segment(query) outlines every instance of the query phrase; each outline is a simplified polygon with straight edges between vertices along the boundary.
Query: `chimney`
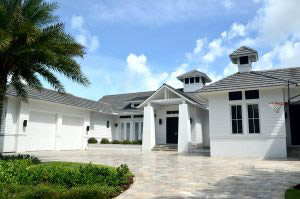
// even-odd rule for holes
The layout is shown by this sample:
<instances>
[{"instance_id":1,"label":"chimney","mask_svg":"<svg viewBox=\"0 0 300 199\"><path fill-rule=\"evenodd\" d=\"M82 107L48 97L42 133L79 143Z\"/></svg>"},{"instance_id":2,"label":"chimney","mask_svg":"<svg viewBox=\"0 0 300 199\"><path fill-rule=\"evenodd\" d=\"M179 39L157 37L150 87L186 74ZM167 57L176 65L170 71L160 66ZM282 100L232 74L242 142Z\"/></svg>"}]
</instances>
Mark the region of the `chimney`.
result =
<instances>
[{"instance_id":1,"label":"chimney","mask_svg":"<svg viewBox=\"0 0 300 199\"><path fill-rule=\"evenodd\" d=\"M257 61L258 59L258 55L257 51L246 46L242 46L230 54L230 56L229 56L233 64L237 64L238 66L238 72L242 73L245 72L250 72L252 69L252 63Z\"/></svg>"}]
</instances>

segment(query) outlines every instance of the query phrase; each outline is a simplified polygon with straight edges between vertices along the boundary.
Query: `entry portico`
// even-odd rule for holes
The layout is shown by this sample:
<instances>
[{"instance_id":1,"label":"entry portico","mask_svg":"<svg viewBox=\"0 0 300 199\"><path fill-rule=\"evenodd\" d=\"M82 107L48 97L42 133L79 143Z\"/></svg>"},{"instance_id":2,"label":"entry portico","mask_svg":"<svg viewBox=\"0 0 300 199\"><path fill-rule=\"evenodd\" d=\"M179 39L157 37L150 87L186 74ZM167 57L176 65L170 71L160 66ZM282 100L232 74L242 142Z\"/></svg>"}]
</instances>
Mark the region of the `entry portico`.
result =
<instances>
[{"instance_id":1,"label":"entry portico","mask_svg":"<svg viewBox=\"0 0 300 199\"><path fill-rule=\"evenodd\" d=\"M189 143L203 144L203 139L205 128L208 127L203 124L204 120L201 116L203 116L208 113L205 102L202 98L196 95L196 93L184 93L166 84L164 84L141 104L138 108L144 108L144 117L143 140L142 151L151 151L156 144L178 144L178 152L183 153L188 151ZM200 115L200 117L196 117L196 115Z\"/></svg>"}]
</instances>

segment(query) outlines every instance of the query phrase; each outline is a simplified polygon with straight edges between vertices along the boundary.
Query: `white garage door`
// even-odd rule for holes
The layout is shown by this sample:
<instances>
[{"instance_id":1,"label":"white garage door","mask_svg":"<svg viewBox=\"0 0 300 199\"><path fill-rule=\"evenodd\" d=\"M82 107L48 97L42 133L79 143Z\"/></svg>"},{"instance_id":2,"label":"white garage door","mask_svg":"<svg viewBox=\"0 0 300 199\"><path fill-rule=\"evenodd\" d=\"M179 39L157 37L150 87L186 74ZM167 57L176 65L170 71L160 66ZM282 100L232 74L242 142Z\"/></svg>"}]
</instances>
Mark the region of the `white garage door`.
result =
<instances>
[{"instance_id":1,"label":"white garage door","mask_svg":"<svg viewBox=\"0 0 300 199\"><path fill-rule=\"evenodd\" d=\"M50 150L55 150L55 138L56 122L56 118L57 118L55 114L44 113L40 112L30 112L29 117L29 122L26 131L28 133L27 140L28 145L26 147L28 151Z\"/></svg>"},{"instance_id":2,"label":"white garage door","mask_svg":"<svg viewBox=\"0 0 300 199\"><path fill-rule=\"evenodd\" d=\"M81 149L82 143L83 129L84 131L83 123L84 123L82 118L80 118L69 116L63 116L62 119L62 131L60 145L60 149L63 150L72 150Z\"/></svg>"}]
</instances>

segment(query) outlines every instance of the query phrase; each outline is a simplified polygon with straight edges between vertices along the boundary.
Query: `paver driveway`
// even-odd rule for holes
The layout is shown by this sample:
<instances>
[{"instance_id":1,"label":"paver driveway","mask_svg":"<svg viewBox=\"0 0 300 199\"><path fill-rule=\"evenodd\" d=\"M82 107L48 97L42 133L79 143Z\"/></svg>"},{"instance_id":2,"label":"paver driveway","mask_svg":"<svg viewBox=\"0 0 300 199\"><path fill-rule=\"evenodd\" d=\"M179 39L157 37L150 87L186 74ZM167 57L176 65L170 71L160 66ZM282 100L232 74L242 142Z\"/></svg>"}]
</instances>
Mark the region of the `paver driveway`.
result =
<instances>
[{"instance_id":1,"label":"paver driveway","mask_svg":"<svg viewBox=\"0 0 300 199\"><path fill-rule=\"evenodd\" d=\"M87 151L72 151L50 152L34 152L33 154L39 157L44 161L61 161L90 162L117 166L126 163L135 175L136 180L132 187L117 198L142 199L150 198L161 199L177 199L185 198L189 199L202 198L284 198L284 192L287 188L300 182L300 161L290 160L267 160L244 159L214 158L191 155L177 155L176 153L158 152L147 153L133 152L103 151L97 150L91 150Z\"/></svg>"}]
</instances>

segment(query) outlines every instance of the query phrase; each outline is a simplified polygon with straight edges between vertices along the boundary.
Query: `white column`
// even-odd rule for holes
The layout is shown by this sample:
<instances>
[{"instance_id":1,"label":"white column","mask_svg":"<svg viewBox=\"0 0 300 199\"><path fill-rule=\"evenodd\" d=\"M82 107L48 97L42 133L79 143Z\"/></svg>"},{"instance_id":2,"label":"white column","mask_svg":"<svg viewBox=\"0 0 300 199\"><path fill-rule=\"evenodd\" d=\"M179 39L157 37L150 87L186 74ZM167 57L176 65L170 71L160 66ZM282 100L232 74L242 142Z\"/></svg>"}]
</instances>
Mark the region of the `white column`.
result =
<instances>
[{"instance_id":1,"label":"white column","mask_svg":"<svg viewBox=\"0 0 300 199\"><path fill-rule=\"evenodd\" d=\"M184 104L179 104L179 118L178 137L178 153L183 153L188 152L188 143L190 139L191 135L191 128L189 116L188 110L188 106L185 102Z\"/></svg>"},{"instance_id":2,"label":"white column","mask_svg":"<svg viewBox=\"0 0 300 199\"><path fill-rule=\"evenodd\" d=\"M144 115L143 130L142 151L151 151L155 144L155 123L154 110L152 106L148 105L144 107Z\"/></svg>"}]
</instances>

